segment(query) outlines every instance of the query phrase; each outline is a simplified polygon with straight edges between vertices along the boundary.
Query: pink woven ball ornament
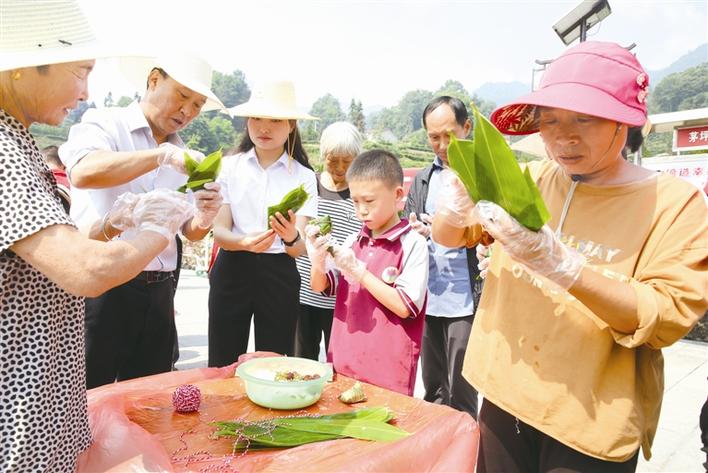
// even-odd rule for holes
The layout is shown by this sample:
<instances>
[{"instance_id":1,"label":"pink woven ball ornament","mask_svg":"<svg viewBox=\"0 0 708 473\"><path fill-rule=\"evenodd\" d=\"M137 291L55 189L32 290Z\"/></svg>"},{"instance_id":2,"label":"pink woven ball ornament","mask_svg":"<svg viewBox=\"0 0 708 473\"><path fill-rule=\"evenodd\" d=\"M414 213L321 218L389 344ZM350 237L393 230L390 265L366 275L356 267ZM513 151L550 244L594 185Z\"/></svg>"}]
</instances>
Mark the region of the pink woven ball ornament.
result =
<instances>
[{"instance_id":1,"label":"pink woven ball ornament","mask_svg":"<svg viewBox=\"0 0 708 473\"><path fill-rule=\"evenodd\" d=\"M201 401L201 393L198 387L190 384L186 384L178 387L174 392L172 398L174 409L178 412L193 412L198 411Z\"/></svg>"}]
</instances>

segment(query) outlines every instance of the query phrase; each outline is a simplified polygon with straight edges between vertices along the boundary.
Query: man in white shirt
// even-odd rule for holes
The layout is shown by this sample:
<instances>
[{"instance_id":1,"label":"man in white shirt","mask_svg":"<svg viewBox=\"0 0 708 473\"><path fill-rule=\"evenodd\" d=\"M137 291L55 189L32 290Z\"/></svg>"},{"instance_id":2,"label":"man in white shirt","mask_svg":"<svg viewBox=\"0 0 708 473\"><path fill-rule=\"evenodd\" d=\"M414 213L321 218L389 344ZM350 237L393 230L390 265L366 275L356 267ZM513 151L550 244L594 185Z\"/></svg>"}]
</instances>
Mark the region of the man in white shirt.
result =
<instances>
[{"instance_id":1,"label":"man in white shirt","mask_svg":"<svg viewBox=\"0 0 708 473\"><path fill-rule=\"evenodd\" d=\"M212 110L224 107L210 89L212 68L199 58L181 54L177 56L163 56L134 68L147 82L144 98L125 107L91 109L84 114L82 121L71 128L68 140L60 149L60 156L65 164L72 184L72 202L71 215L81 230L96 239L129 238L129 230L123 234L115 227L110 210L119 195L125 192L141 193L160 188L176 189L185 183L187 178L184 163L184 151L196 159L204 157L201 153L186 149L177 132L185 127L203 110ZM176 242L172 242L160 255L150 262L143 272L134 279L95 298L86 298L86 351L87 385L88 389L117 381L170 371L176 334L173 305L173 272L178 264ZM222 201L217 183L209 183L204 190L193 193L196 215L182 226L182 234L190 240L199 240L208 233Z\"/></svg>"}]
</instances>

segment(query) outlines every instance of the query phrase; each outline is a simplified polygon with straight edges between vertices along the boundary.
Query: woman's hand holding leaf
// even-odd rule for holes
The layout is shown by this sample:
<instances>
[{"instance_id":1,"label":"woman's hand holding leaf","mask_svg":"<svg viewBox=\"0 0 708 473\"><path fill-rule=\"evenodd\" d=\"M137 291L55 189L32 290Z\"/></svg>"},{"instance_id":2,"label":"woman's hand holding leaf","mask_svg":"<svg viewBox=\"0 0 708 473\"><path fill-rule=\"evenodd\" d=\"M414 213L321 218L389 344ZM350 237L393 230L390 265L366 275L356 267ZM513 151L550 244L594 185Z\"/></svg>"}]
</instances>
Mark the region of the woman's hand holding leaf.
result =
<instances>
[{"instance_id":1,"label":"woman's hand holding leaf","mask_svg":"<svg viewBox=\"0 0 708 473\"><path fill-rule=\"evenodd\" d=\"M451 170L444 170L441 174L441 186L438 193L435 216L452 227L463 228L476 224L473 213L474 206L464 185L456 175Z\"/></svg>"},{"instance_id":2,"label":"woman's hand holding leaf","mask_svg":"<svg viewBox=\"0 0 708 473\"><path fill-rule=\"evenodd\" d=\"M497 204L485 201L481 201L476 205L474 213L484 228L503 248L513 259L523 264L530 270L556 283L566 291L575 283L586 261L581 254L563 244L549 227L545 225L537 232L530 230L522 225Z\"/></svg>"},{"instance_id":3,"label":"woman's hand holding leaf","mask_svg":"<svg viewBox=\"0 0 708 473\"><path fill-rule=\"evenodd\" d=\"M296 225L296 217L292 210L288 210L286 217L281 212L276 212L270 219L270 226L284 242L292 242L298 237L298 231Z\"/></svg>"}]
</instances>

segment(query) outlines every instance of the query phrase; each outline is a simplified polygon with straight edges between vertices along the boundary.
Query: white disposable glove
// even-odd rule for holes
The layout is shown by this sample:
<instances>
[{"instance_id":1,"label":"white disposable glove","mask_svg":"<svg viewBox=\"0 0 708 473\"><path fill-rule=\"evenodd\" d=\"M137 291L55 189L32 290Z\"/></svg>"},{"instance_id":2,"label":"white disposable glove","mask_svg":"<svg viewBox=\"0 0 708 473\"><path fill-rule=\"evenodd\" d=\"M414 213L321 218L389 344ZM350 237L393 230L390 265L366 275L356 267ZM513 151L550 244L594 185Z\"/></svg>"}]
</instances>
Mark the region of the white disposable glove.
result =
<instances>
[{"instance_id":1,"label":"white disposable glove","mask_svg":"<svg viewBox=\"0 0 708 473\"><path fill-rule=\"evenodd\" d=\"M220 190L220 184L213 182L204 184L204 189L194 192L196 212L194 218L199 228L206 229L212 226L222 204L223 200Z\"/></svg>"},{"instance_id":2,"label":"white disposable glove","mask_svg":"<svg viewBox=\"0 0 708 473\"><path fill-rule=\"evenodd\" d=\"M332 245L329 239L329 235L320 235L320 228L316 225L308 224L305 228L305 244L307 253L313 268L322 273L326 273L327 248Z\"/></svg>"},{"instance_id":3,"label":"white disposable glove","mask_svg":"<svg viewBox=\"0 0 708 473\"><path fill-rule=\"evenodd\" d=\"M491 248L481 244L476 245L476 255L478 260L478 264L479 274L480 278L485 279L487 274L490 261L491 257Z\"/></svg>"},{"instance_id":4,"label":"white disposable glove","mask_svg":"<svg viewBox=\"0 0 708 473\"><path fill-rule=\"evenodd\" d=\"M106 220L111 226L117 230L124 231L135 227L135 223L133 219L133 215L134 209L140 198L140 195L139 195L128 192L120 195L116 201L113 204L107 215Z\"/></svg>"},{"instance_id":5,"label":"white disposable glove","mask_svg":"<svg viewBox=\"0 0 708 473\"><path fill-rule=\"evenodd\" d=\"M194 213L194 207L187 199L185 194L173 190L163 189L157 189L140 195L140 199L134 207L133 218L138 231L150 231L158 233L167 239L172 240L179 229Z\"/></svg>"},{"instance_id":6,"label":"white disposable glove","mask_svg":"<svg viewBox=\"0 0 708 473\"><path fill-rule=\"evenodd\" d=\"M184 161L184 153L186 152L198 163L202 161L205 156L201 152L194 150L181 148L169 142L165 142L157 147L162 153L158 158L158 164L161 166L169 167L183 174L188 175Z\"/></svg>"},{"instance_id":7,"label":"white disposable glove","mask_svg":"<svg viewBox=\"0 0 708 473\"><path fill-rule=\"evenodd\" d=\"M563 244L549 227L545 225L537 232L528 229L519 223L501 207L492 202L480 201L475 207L476 217L486 230L503 248L512 258L523 264L530 270L554 282L566 291L575 283L586 261L581 254Z\"/></svg>"},{"instance_id":8,"label":"white disposable glove","mask_svg":"<svg viewBox=\"0 0 708 473\"><path fill-rule=\"evenodd\" d=\"M366 272L366 264L356 258L352 249L343 247L337 247L334 252L334 263L349 283L360 282Z\"/></svg>"},{"instance_id":9,"label":"white disposable glove","mask_svg":"<svg viewBox=\"0 0 708 473\"><path fill-rule=\"evenodd\" d=\"M411 212L408 219L412 229L426 238L430 236L432 229L430 225L432 221L431 217L427 214L423 213L420 216L420 221L414 212Z\"/></svg>"},{"instance_id":10,"label":"white disposable glove","mask_svg":"<svg viewBox=\"0 0 708 473\"><path fill-rule=\"evenodd\" d=\"M476 221L473 214L474 204L471 200L463 184L460 180L458 176L448 169L444 169L440 175L441 183L436 202L436 218L442 219L446 223L453 227L464 228L473 225Z\"/></svg>"}]
</instances>

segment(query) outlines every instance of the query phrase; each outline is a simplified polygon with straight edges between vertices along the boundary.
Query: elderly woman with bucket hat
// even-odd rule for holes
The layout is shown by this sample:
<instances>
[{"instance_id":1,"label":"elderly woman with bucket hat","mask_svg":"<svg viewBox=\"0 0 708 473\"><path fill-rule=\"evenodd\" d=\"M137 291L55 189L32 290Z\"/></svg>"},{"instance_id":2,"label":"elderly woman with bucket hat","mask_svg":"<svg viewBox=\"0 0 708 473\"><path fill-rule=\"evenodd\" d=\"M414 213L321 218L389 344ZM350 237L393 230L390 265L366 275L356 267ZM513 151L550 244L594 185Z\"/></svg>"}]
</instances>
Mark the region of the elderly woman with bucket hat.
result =
<instances>
[{"instance_id":1,"label":"elderly woman with bucket hat","mask_svg":"<svg viewBox=\"0 0 708 473\"><path fill-rule=\"evenodd\" d=\"M204 156L198 152L186 149L178 133L204 110L224 109L210 89L213 69L198 56L181 51L179 53L161 54L153 58L123 58L120 65L137 87L146 88L142 99L127 106L87 110L80 123L71 127L67 142L60 147L60 156L65 163L73 185L71 215L80 227L97 239L123 239L132 237L132 231L120 232L120 216L111 212L111 206L124 191L138 194L161 188L176 189L187 181L184 159L185 151L198 160ZM171 370L176 333L174 318L174 272L178 266L177 243L172 240L166 249L149 262L135 278L97 297L86 300L86 359L88 388ZM209 232L222 201L218 183L208 183L193 195L197 213L181 227L181 233L190 240L199 240Z\"/></svg>"},{"instance_id":2,"label":"elderly woman with bucket hat","mask_svg":"<svg viewBox=\"0 0 708 473\"><path fill-rule=\"evenodd\" d=\"M226 158L220 177L224 202L215 222L214 237L221 248L210 274L209 313L209 366L222 366L234 362L247 348L252 316L255 324L255 349L293 355L296 322L298 314L300 279L294 259L306 252L301 234L308 220L317 216L317 181L300 138L296 120L316 118L296 110L294 86L290 81L272 81L255 86L248 102L229 109L232 116L246 117L246 129L236 155ZM268 207L279 203L286 194L302 185L308 196L302 207L285 215L278 213L268 221Z\"/></svg>"},{"instance_id":3,"label":"elderly woman with bucket hat","mask_svg":"<svg viewBox=\"0 0 708 473\"><path fill-rule=\"evenodd\" d=\"M89 445L91 439L87 415L84 356L84 296L95 296L132 278L173 239L177 228L193 213L193 206L176 192L164 191L137 196L128 194L119 199L114 210L122 215L124 228L134 228L132 239L107 243L91 240L79 233L61 205L56 183L28 129L32 123L59 125L78 102L87 99L87 79L94 65L94 58L106 55L109 50L97 42L83 15L73 0L28 3L21 0L1 0L0 7L3 28L0 37L0 305L0 471L74 471L78 454Z\"/></svg>"},{"instance_id":4,"label":"elderly woman with bucket hat","mask_svg":"<svg viewBox=\"0 0 708 473\"><path fill-rule=\"evenodd\" d=\"M566 51L550 65L538 90L494 111L490 120L505 134L525 134L539 131L551 159L528 164L552 217L538 233L521 226L500 207L488 202L471 203L458 180L446 187L434 220L433 237L443 245L475 244L483 228L495 239L485 285L466 354L463 375L485 397L479 417L481 440L477 471L635 471L640 446L648 460L657 426L663 391L663 361L661 349L677 341L689 331L706 310L708 291L708 211L699 190L671 176L656 174L621 158L630 129L642 126L646 119L647 74L633 54L613 43L585 42Z\"/></svg>"}]
</instances>

